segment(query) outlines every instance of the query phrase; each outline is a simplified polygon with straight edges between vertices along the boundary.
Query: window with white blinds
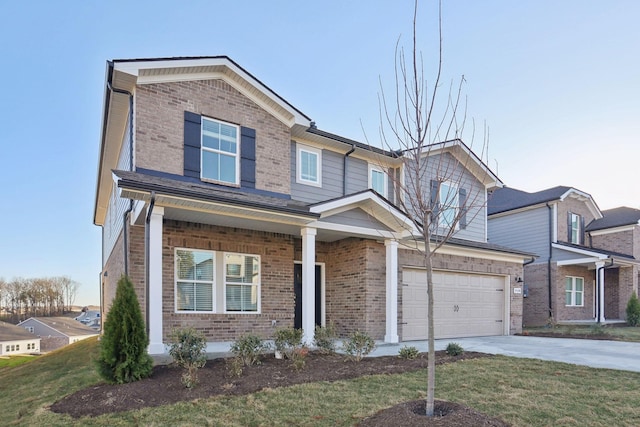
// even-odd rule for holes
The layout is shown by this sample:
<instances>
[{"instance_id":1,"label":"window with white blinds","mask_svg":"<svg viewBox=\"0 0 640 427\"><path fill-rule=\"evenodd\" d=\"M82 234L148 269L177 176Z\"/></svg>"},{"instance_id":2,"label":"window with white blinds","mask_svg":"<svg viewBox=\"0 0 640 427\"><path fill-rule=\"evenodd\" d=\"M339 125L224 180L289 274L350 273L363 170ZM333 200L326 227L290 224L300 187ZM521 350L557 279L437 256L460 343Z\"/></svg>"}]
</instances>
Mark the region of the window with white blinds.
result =
<instances>
[{"instance_id":1,"label":"window with white blinds","mask_svg":"<svg viewBox=\"0 0 640 427\"><path fill-rule=\"evenodd\" d=\"M225 312L259 312L260 294L260 257L253 255L240 254L232 253L225 253L224 258L225 290Z\"/></svg>"},{"instance_id":2,"label":"window with white blinds","mask_svg":"<svg viewBox=\"0 0 640 427\"><path fill-rule=\"evenodd\" d=\"M175 293L176 295L176 311L181 312L215 312L215 307L214 295L215 289L215 253L211 251L204 251L184 249L176 249L176 265L175 269L176 285Z\"/></svg>"}]
</instances>

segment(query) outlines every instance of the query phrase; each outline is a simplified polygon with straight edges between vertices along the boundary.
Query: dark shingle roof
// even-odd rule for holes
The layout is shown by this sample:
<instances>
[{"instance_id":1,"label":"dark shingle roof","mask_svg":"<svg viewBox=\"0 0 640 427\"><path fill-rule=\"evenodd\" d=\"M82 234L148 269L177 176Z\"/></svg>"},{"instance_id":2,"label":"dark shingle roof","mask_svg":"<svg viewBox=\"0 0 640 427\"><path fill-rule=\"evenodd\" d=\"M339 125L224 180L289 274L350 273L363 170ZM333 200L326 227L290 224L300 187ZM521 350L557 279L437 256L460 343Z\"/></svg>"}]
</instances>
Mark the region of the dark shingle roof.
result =
<instances>
[{"instance_id":1,"label":"dark shingle roof","mask_svg":"<svg viewBox=\"0 0 640 427\"><path fill-rule=\"evenodd\" d=\"M22 324L32 319L41 323L67 336L75 336L96 335L99 333L78 321L71 318L63 317L33 317L20 323Z\"/></svg>"},{"instance_id":2,"label":"dark shingle roof","mask_svg":"<svg viewBox=\"0 0 640 427\"><path fill-rule=\"evenodd\" d=\"M291 200L289 196L257 190L251 191L243 189L238 189L214 184L204 183L199 180L193 180L187 177L143 170L139 170L135 172L116 170L112 172L120 179L119 187L147 191L154 191L160 194L192 198L198 200L218 202L295 214L317 217L318 215L311 213L307 204Z\"/></svg>"},{"instance_id":3,"label":"dark shingle roof","mask_svg":"<svg viewBox=\"0 0 640 427\"><path fill-rule=\"evenodd\" d=\"M496 190L488 197L488 215L495 214L525 207L539 204L560 199L560 197L573 187L557 186L555 187L532 193L527 192L511 188L505 187Z\"/></svg>"},{"instance_id":4,"label":"dark shingle roof","mask_svg":"<svg viewBox=\"0 0 640 427\"><path fill-rule=\"evenodd\" d=\"M638 224L640 220L640 210L627 207L620 207L603 211L603 217L593 221L586 227L586 231L592 231L604 229Z\"/></svg>"}]
</instances>

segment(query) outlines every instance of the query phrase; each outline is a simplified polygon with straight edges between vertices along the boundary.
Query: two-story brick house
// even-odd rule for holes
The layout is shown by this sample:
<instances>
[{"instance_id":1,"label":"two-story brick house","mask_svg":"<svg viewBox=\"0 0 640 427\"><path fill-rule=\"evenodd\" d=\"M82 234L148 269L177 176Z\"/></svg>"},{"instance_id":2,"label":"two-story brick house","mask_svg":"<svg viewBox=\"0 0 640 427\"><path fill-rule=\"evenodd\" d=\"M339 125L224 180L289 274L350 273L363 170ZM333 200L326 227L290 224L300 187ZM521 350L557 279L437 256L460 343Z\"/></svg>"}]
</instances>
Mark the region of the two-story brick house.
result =
<instances>
[{"instance_id":1,"label":"two-story brick house","mask_svg":"<svg viewBox=\"0 0 640 427\"><path fill-rule=\"evenodd\" d=\"M204 332L209 342L229 342L248 332L269 337L277 326L303 327L307 343L312 340L314 325L334 324L341 336L355 330L366 331L376 339L394 342L426 338L426 287L422 257L416 250L415 229L407 214L396 207L394 179L406 174L401 153L374 148L318 129L312 120L230 59L218 57L117 60L107 62L102 130L94 220L103 230L102 306L106 316L122 273L131 276L148 323L151 354L164 353L164 344L173 328L191 325ZM512 334L521 331L522 296L515 278L521 276L525 253L487 243L486 206L476 206L450 243L441 248L433 262L436 270L436 332L438 337ZM503 184L460 140L430 146L429 155L455 166L465 188L455 189L461 195L473 195L485 202L487 191Z\"/></svg>"},{"instance_id":2,"label":"two-story brick house","mask_svg":"<svg viewBox=\"0 0 640 427\"><path fill-rule=\"evenodd\" d=\"M635 209L623 208L602 212L589 194L571 187L559 186L537 192L531 193L505 187L495 190L489 198L488 211L488 229L490 242L504 245L535 253L540 256L524 267L524 279L526 295L524 299L523 322L524 326L540 326L549 322L621 320L625 318L625 307L632 292L638 289L639 260L637 223L640 217Z\"/></svg>"}]
</instances>

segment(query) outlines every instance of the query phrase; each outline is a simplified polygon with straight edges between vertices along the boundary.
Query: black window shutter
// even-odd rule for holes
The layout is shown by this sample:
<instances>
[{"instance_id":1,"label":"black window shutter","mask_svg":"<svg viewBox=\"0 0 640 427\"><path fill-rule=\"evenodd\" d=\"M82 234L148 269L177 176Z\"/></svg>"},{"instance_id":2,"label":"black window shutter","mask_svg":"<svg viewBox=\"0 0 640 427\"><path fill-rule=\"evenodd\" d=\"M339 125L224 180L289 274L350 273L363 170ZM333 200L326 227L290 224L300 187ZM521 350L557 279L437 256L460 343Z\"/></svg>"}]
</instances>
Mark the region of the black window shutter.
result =
<instances>
[{"instance_id":1,"label":"black window shutter","mask_svg":"<svg viewBox=\"0 0 640 427\"><path fill-rule=\"evenodd\" d=\"M580 226L579 235L578 240L579 238L579 244L584 245L584 239L585 235L584 230L584 217L581 216L580 219Z\"/></svg>"},{"instance_id":2,"label":"black window shutter","mask_svg":"<svg viewBox=\"0 0 640 427\"><path fill-rule=\"evenodd\" d=\"M184 176L200 178L200 168L201 162L200 158L201 140L201 115L186 111L184 113Z\"/></svg>"},{"instance_id":3,"label":"black window shutter","mask_svg":"<svg viewBox=\"0 0 640 427\"><path fill-rule=\"evenodd\" d=\"M466 189L459 189L458 197L459 209L460 210L459 225L460 229L466 229L467 225L467 217L466 219L467 209L466 205L467 199L467 193Z\"/></svg>"},{"instance_id":4,"label":"black window shutter","mask_svg":"<svg viewBox=\"0 0 640 427\"><path fill-rule=\"evenodd\" d=\"M432 209L431 218L432 223L436 221L438 216L440 207L439 204L439 189L440 185L439 181L435 180L431 180L430 185L430 205Z\"/></svg>"},{"instance_id":5,"label":"black window shutter","mask_svg":"<svg viewBox=\"0 0 640 427\"><path fill-rule=\"evenodd\" d=\"M572 243L572 213L570 212L568 212L567 217L567 229L568 233L567 242Z\"/></svg>"},{"instance_id":6,"label":"black window shutter","mask_svg":"<svg viewBox=\"0 0 640 427\"><path fill-rule=\"evenodd\" d=\"M240 174L241 180L241 187L250 188L255 188L256 178L256 131L253 129L245 127L241 127L241 137L240 146L241 160L240 158L241 166Z\"/></svg>"}]
</instances>

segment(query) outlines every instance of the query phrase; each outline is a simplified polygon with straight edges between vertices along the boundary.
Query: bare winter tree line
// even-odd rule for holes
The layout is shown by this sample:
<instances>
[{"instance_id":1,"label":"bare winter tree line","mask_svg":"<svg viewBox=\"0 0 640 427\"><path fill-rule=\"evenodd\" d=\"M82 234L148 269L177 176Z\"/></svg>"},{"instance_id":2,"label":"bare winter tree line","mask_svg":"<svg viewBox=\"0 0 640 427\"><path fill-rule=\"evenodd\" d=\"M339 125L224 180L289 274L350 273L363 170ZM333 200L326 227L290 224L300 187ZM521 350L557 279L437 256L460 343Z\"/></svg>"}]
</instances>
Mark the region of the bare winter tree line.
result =
<instances>
[{"instance_id":1,"label":"bare winter tree line","mask_svg":"<svg viewBox=\"0 0 640 427\"><path fill-rule=\"evenodd\" d=\"M66 276L57 277L31 278L15 278L9 281L0 278L0 319L14 323L36 316L58 316L70 311L75 301L79 284Z\"/></svg>"}]
</instances>

